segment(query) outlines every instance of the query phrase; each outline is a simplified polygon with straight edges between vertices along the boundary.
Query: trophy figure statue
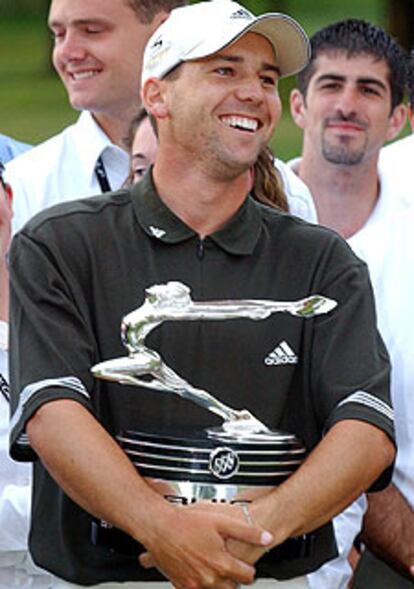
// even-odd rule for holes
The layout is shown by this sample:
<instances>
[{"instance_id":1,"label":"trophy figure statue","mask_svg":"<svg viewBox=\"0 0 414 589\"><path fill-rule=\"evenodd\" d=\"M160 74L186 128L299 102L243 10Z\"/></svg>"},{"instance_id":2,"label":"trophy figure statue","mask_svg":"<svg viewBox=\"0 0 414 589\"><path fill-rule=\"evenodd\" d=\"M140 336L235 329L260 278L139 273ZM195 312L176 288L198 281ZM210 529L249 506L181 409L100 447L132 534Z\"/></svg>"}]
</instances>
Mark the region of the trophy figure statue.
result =
<instances>
[{"instance_id":1,"label":"trophy figure statue","mask_svg":"<svg viewBox=\"0 0 414 589\"><path fill-rule=\"evenodd\" d=\"M189 287L180 282L172 281L165 284L154 285L146 289L144 303L123 318L121 329L122 341L128 352L127 356L108 360L93 366L92 371L95 377L124 384L148 388L170 394L175 394L204 408L220 417L224 421L220 427L212 427L185 435L174 432L167 434L158 432L122 431L117 436L117 440L149 485L175 503L187 504L202 500L217 502L246 503L284 481L300 466L306 455L306 448L294 434L271 430L248 410L231 408L206 391L195 387L185 380L166 364L157 352L147 347L145 340L149 333L166 321L232 320L237 319L262 320L274 313L282 312L305 319L330 312L337 306L337 302L317 294L294 302L282 302L267 300L231 300L198 302L192 300ZM122 532L108 529L108 525L101 521L94 533L100 537L108 535L108 544L112 546L116 533L118 538L115 544L123 547L123 551L137 551L135 541L129 548Z\"/></svg>"}]
</instances>

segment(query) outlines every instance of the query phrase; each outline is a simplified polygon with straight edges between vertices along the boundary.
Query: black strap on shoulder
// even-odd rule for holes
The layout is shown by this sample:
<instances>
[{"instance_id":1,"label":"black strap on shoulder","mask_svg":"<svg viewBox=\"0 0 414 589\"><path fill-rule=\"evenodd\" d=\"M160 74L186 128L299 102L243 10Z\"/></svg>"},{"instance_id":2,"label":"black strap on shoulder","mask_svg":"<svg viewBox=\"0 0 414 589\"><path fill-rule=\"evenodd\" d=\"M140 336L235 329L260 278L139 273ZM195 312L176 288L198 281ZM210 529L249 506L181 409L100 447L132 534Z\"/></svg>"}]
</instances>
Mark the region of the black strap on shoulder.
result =
<instances>
[{"instance_id":1,"label":"black strap on shoulder","mask_svg":"<svg viewBox=\"0 0 414 589\"><path fill-rule=\"evenodd\" d=\"M95 171L96 176L101 189L102 193L109 192L111 191L111 187L109 181L105 167L101 155L96 162Z\"/></svg>"},{"instance_id":2,"label":"black strap on shoulder","mask_svg":"<svg viewBox=\"0 0 414 589\"><path fill-rule=\"evenodd\" d=\"M4 377L0 372L0 395L4 397L7 402L10 402L10 398L9 385Z\"/></svg>"}]
</instances>

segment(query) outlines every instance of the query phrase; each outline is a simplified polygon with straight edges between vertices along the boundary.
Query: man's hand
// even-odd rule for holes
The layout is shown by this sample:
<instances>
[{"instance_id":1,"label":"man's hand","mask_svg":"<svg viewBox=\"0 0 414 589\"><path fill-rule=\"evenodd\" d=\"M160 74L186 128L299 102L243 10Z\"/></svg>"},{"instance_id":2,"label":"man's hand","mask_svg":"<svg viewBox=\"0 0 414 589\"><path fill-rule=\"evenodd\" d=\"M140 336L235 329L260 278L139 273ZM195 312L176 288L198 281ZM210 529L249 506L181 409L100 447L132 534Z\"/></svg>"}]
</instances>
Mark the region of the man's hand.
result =
<instances>
[{"instance_id":1,"label":"man's hand","mask_svg":"<svg viewBox=\"0 0 414 589\"><path fill-rule=\"evenodd\" d=\"M231 540L242 546L246 546L246 554L255 546L260 546L261 553L272 540L272 536L259 527L252 525L245 521L240 507L228 505L217 505L206 503L199 503L190 507L173 506L173 516L169 515L168 524L163 517L158 521L165 521L161 529L156 528L151 538L145 542L150 551L140 556L140 563L146 568L157 567L177 588L198 589L204 588L231 589L237 584L250 584L254 581L255 571L254 567L238 557L231 555L227 548L227 542Z\"/></svg>"}]
</instances>

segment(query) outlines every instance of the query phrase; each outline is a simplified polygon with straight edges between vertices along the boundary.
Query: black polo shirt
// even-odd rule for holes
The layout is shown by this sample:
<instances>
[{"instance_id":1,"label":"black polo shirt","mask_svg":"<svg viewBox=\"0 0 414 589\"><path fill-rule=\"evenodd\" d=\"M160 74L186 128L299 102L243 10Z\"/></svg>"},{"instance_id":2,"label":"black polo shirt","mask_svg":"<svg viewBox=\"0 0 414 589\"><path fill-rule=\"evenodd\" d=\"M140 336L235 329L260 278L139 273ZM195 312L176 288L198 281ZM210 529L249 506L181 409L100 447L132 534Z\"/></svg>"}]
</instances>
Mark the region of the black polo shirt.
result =
<instances>
[{"instance_id":1,"label":"black polo shirt","mask_svg":"<svg viewBox=\"0 0 414 589\"><path fill-rule=\"evenodd\" d=\"M81 584L160 578L156 572L142 570L134 557L124 557L90 544L91 517L68 498L47 473L29 445L24 430L26 422L43 403L60 398L74 399L89 409L113 436L123 429L192 429L221 423L213 414L176 396L93 379L89 368L98 362L126 354L119 337L122 317L143 303L145 287L175 279L189 285L194 301L241 299L297 300L314 293L335 299L339 306L330 314L307 320L279 312L260 322L246 319L164 323L147 337L148 346L158 351L166 363L193 385L206 390L233 408L247 408L270 428L295 432L310 451L333 424L342 419L357 419L372 423L393 436L392 410L389 399L389 368L386 351L375 327L375 314L366 267L335 233L262 206L249 197L226 227L202 240L164 205L153 188L151 173L142 182L131 189L60 205L38 215L15 237L10 253L12 334L11 357L12 411L11 453L18 460L35 460L34 493L30 546L35 562L67 580ZM261 573L278 578L288 578L309 572L336 555L330 523L318 532L314 557L290 563L276 563Z\"/></svg>"}]
</instances>

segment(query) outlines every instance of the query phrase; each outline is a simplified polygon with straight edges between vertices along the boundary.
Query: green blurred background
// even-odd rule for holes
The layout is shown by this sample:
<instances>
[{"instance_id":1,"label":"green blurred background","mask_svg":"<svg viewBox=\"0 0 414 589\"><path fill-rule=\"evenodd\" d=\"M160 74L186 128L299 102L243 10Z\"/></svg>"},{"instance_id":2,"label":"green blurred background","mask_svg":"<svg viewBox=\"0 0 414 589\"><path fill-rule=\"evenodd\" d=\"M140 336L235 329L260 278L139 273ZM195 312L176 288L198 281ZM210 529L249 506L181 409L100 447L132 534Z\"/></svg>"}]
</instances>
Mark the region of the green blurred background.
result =
<instances>
[{"instance_id":1,"label":"green blurred background","mask_svg":"<svg viewBox=\"0 0 414 589\"><path fill-rule=\"evenodd\" d=\"M77 115L69 106L64 88L50 65L51 37L46 25L49 0L0 0L0 76L1 80L0 103L0 132L31 143L37 143L51 136L76 119ZM287 12L298 20L309 34L329 23L349 17L363 18L381 26L393 34L407 47L411 45L414 17L414 0L255 0L240 0L255 13L270 11ZM280 89L284 106L284 115L274 138L273 147L277 154L284 159L292 157L300 152L301 142L301 133L291 121L288 108L288 94L295 83L294 79L282 80Z\"/></svg>"}]
</instances>

